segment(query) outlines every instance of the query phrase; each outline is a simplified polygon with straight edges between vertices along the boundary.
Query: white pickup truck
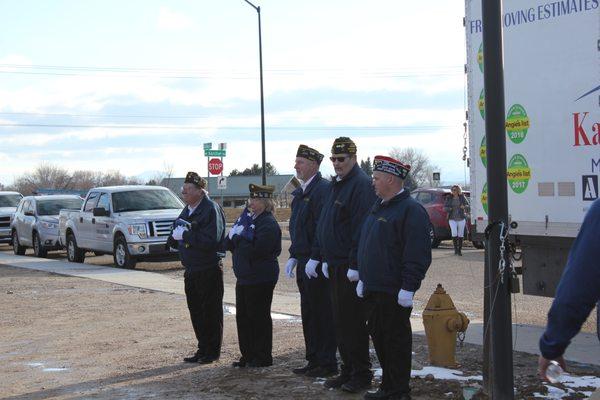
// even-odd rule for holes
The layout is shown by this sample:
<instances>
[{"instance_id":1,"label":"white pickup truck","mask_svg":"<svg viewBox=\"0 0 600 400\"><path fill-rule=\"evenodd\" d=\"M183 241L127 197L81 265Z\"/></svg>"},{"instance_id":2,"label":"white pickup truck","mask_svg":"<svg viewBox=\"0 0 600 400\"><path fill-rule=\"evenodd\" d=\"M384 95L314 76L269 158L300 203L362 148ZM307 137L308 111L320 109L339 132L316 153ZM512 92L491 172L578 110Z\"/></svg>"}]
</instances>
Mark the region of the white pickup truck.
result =
<instances>
[{"instance_id":1,"label":"white pickup truck","mask_svg":"<svg viewBox=\"0 0 600 400\"><path fill-rule=\"evenodd\" d=\"M184 207L180 199L167 188L156 186L116 186L94 188L89 191L80 211L61 210L59 216L60 241L67 249L67 257L70 262L83 262L87 251L97 254L112 254L115 265L121 268L134 268L138 260L149 261L160 261L176 258L177 252L167 248L166 243L174 222Z\"/></svg>"}]
</instances>

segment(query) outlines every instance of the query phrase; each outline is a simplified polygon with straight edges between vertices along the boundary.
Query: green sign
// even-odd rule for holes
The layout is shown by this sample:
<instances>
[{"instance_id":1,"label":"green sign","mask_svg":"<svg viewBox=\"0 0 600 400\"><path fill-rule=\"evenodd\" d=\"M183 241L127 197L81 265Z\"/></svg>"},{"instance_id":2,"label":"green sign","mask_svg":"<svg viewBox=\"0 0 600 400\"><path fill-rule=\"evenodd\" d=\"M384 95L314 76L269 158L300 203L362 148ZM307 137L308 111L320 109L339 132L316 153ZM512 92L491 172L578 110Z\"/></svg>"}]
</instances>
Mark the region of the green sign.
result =
<instances>
[{"instance_id":1,"label":"green sign","mask_svg":"<svg viewBox=\"0 0 600 400\"><path fill-rule=\"evenodd\" d=\"M480 197L482 206L486 214L488 214L488 192L487 183L485 183Z\"/></svg>"},{"instance_id":2,"label":"green sign","mask_svg":"<svg viewBox=\"0 0 600 400\"><path fill-rule=\"evenodd\" d=\"M526 111L522 105L518 104L515 104L509 109L505 124L506 131L509 138L513 143L517 144L522 142L525 138L527 134L528 130L530 126L530 121L527 115Z\"/></svg>"},{"instance_id":3,"label":"green sign","mask_svg":"<svg viewBox=\"0 0 600 400\"><path fill-rule=\"evenodd\" d=\"M485 168L486 166L487 168L487 155L486 148L487 150L486 141L486 136L484 135L481 142L479 152L481 160Z\"/></svg>"},{"instance_id":4,"label":"green sign","mask_svg":"<svg viewBox=\"0 0 600 400\"><path fill-rule=\"evenodd\" d=\"M208 150L212 149L212 143L204 143L203 146L204 150Z\"/></svg>"},{"instance_id":5,"label":"green sign","mask_svg":"<svg viewBox=\"0 0 600 400\"><path fill-rule=\"evenodd\" d=\"M484 89L482 89L480 95L478 102L478 108L480 112L482 118L485 120L485 96Z\"/></svg>"},{"instance_id":6,"label":"green sign","mask_svg":"<svg viewBox=\"0 0 600 400\"><path fill-rule=\"evenodd\" d=\"M226 155L226 150L205 150L204 153L206 157L225 157Z\"/></svg>"},{"instance_id":7,"label":"green sign","mask_svg":"<svg viewBox=\"0 0 600 400\"><path fill-rule=\"evenodd\" d=\"M484 72L483 59L483 43L481 43L477 55L477 61L480 69L482 73Z\"/></svg>"},{"instance_id":8,"label":"green sign","mask_svg":"<svg viewBox=\"0 0 600 400\"><path fill-rule=\"evenodd\" d=\"M514 192L518 194L523 193L527 189L528 183L531 178L531 170L524 156L520 154L515 154L510 160L507 170L507 174L509 185Z\"/></svg>"}]
</instances>

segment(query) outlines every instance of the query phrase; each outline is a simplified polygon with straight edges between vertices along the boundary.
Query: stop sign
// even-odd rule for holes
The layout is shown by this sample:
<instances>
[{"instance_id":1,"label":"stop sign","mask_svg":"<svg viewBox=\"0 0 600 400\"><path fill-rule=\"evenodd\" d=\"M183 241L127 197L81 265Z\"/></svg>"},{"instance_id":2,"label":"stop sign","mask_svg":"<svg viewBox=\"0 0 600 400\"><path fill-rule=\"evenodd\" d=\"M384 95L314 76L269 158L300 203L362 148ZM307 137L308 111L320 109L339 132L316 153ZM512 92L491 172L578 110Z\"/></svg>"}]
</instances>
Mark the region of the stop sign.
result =
<instances>
[{"instance_id":1,"label":"stop sign","mask_svg":"<svg viewBox=\"0 0 600 400\"><path fill-rule=\"evenodd\" d=\"M208 164L208 169L211 174L216 175L220 175L223 170L223 163L220 159L216 158L210 159L210 160Z\"/></svg>"}]
</instances>

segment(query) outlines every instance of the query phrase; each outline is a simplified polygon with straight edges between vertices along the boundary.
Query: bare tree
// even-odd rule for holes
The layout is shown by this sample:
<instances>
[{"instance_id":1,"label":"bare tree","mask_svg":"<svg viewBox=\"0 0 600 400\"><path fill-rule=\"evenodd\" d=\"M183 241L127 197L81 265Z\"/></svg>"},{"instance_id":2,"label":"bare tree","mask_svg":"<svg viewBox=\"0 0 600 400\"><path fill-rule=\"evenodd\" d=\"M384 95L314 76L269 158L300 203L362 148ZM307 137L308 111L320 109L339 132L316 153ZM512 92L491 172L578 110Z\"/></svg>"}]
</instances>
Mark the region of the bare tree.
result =
<instances>
[{"instance_id":1,"label":"bare tree","mask_svg":"<svg viewBox=\"0 0 600 400\"><path fill-rule=\"evenodd\" d=\"M404 163L411 165L411 170L405 182L405 186L410 190L423 186L433 186L433 171L439 171L439 167L431 163L429 157L421 150L409 147L407 148L393 148L390 154L390 156Z\"/></svg>"},{"instance_id":2,"label":"bare tree","mask_svg":"<svg viewBox=\"0 0 600 400\"><path fill-rule=\"evenodd\" d=\"M41 189L76 190L85 191L97 186L106 186L130 184L136 185L140 183L134 178L127 178L118 171L98 172L82 170L78 170L71 174L66 169L42 162L33 172L24 174L16 178L12 185L10 185L10 189L17 191L25 195L29 195Z\"/></svg>"},{"instance_id":3,"label":"bare tree","mask_svg":"<svg viewBox=\"0 0 600 400\"><path fill-rule=\"evenodd\" d=\"M165 162L163 164L163 170L154 175L147 183L149 185L165 185L164 181L169 181L173 176L174 172L173 169L173 165Z\"/></svg>"}]
</instances>

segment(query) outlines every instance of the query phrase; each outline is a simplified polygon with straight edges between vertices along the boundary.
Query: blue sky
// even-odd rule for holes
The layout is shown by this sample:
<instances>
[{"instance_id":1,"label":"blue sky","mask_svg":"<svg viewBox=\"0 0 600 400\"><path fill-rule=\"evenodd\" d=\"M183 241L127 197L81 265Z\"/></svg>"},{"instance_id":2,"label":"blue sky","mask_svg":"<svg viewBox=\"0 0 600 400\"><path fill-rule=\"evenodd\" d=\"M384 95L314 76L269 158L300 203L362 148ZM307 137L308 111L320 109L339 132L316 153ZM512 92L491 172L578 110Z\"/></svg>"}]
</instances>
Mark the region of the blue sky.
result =
<instances>
[{"instance_id":1,"label":"blue sky","mask_svg":"<svg viewBox=\"0 0 600 400\"><path fill-rule=\"evenodd\" d=\"M206 160L201 149L204 142L228 142L225 172L260 162L260 119L257 21L256 12L242 0L98 1L88 0L0 1L0 182L6 184L45 161L68 169L119 170L128 177L162 170L169 165L179 177L191 169L206 175ZM387 153L394 147L415 147L423 150L441 169L443 182L464 182L464 165L462 161L465 79L462 70L465 60L463 18L464 2L444 0L421 2L378 0L370 2L328 0L322 1L258 0L262 12L267 158L282 173L292 173L295 150L301 142L328 154L334 137L350 136L357 142L359 159ZM323 163L323 171L331 174L330 162Z\"/></svg>"}]
</instances>

